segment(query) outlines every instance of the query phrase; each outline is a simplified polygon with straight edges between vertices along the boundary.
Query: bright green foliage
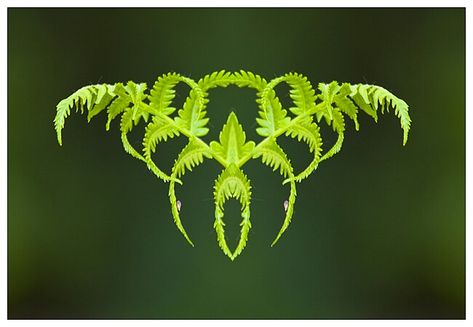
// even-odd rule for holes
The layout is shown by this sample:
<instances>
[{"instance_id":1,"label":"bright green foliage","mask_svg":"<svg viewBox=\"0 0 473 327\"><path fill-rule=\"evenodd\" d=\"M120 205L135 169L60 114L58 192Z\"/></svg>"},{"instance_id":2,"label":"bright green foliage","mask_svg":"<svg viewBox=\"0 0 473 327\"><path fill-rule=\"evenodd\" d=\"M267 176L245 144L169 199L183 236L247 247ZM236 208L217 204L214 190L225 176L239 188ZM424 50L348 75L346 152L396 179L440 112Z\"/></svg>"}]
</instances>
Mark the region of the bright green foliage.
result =
<instances>
[{"instance_id":1,"label":"bright green foliage","mask_svg":"<svg viewBox=\"0 0 473 327\"><path fill-rule=\"evenodd\" d=\"M261 158L262 163L279 172L284 184L289 183L290 189L287 200L284 204L285 216L282 226L272 245L276 243L288 227L292 219L297 192L296 185L315 171L320 163L338 153L342 147L346 129L345 118L352 120L357 131L359 130L358 115L360 110L377 121L380 107L381 114L393 107L404 132L403 145L407 142L411 121L406 103L382 87L371 85L332 82L328 84L319 83L316 92L307 77L296 73L289 73L266 82L261 76L245 71L231 73L222 70L205 76L197 82L176 73L169 73L158 77L151 90L147 90L146 84L129 82L125 85L121 83L92 85L84 87L58 103L54 123L59 144L62 144L62 130L73 106L83 114L86 109L88 121L106 109L108 117L106 129L110 128L111 121L121 115L120 122L121 139L126 152L145 163L156 176L169 184L169 196L172 216L177 227L192 246L192 242L184 228L180 218L181 202L177 199L175 187L187 170L191 171L206 159L214 159L222 165L224 171L216 178L214 188L215 210L215 228L219 247L233 261L245 248L251 227L250 217L251 183L241 168L248 160ZM264 138L258 143L248 139L234 112L230 114L219 135L219 141L206 142L201 138L209 133L206 108L210 90L217 87L226 87L231 85L256 89L256 102L259 106L256 133ZM225 238L224 205L229 198L235 198L240 202L242 215L240 239L235 249L230 251ZM313 158L306 168L296 174L286 153L278 144L277 139L284 136L306 142ZM153 153L159 153L158 144L171 138L185 136L188 142L175 161L171 171L167 173L160 169L153 159ZM146 124L142 148L140 152L130 144L127 134L142 121ZM323 120L337 135L337 141L323 153L322 138L319 125ZM190 87L190 91L182 108L175 108L171 106L176 95L175 88L178 83L184 83ZM293 102L293 107L283 108L274 88L281 83L287 83L290 88L289 95Z\"/></svg>"},{"instance_id":2,"label":"bright green foliage","mask_svg":"<svg viewBox=\"0 0 473 327\"><path fill-rule=\"evenodd\" d=\"M235 113L231 112L225 125L219 135L219 142L213 141L210 144L210 148L215 155L223 158L227 163L238 163L239 160L252 153L255 146L254 141L246 142L246 135L241 125L239 124Z\"/></svg>"},{"instance_id":3,"label":"bright green foliage","mask_svg":"<svg viewBox=\"0 0 473 327\"><path fill-rule=\"evenodd\" d=\"M251 227L250 216L250 209L251 189L250 182L240 169L239 169L235 163L231 163L217 179L214 188L215 210L215 218L214 227L217 233L217 238L219 245L225 254L232 260L241 253L246 245L248 237L248 233ZM240 225L241 227L241 234L239 243L233 253L229 249L225 239L224 222L223 223L224 211L224 202L230 198L234 198L238 200L242 207L241 213L243 219Z\"/></svg>"}]
</instances>

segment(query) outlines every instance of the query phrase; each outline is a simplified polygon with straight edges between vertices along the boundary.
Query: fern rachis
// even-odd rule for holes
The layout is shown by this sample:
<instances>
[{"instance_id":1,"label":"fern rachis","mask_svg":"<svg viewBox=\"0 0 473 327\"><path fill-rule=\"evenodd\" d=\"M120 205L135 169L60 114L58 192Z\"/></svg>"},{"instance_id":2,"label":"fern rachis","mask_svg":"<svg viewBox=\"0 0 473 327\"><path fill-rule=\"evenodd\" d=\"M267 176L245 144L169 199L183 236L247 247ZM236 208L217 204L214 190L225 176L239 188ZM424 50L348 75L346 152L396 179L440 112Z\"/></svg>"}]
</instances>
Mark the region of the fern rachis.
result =
<instances>
[{"instance_id":1,"label":"fern rachis","mask_svg":"<svg viewBox=\"0 0 473 327\"><path fill-rule=\"evenodd\" d=\"M58 141L62 146L62 131L66 119L74 107L83 114L86 109L88 121L105 110L108 116L106 129L109 129L111 121L121 115L120 123L121 139L126 152L145 163L156 176L169 184L169 197L172 215L177 227L192 246L193 244L180 219L181 202L176 198L175 189L177 183L182 184L181 177L188 171L203 163L205 159L215 160L222 165L223 171L216 179L214 188L215 210L214 226L217 236L218 243L225 255L234 260L245 248L251 228L250 214L251 182L241 168L251 159L261 159L262 163L279 172L285 183L290 183L290 194L284 205L285 218L282 226L272 245L276 243L290 224L297 194L296 185L315 171L320 163L339 152L343 144L346 128L345 118L352 120L358 132L359 128L357 117L362 111L377 121L379 107L382 114L392 106L403 130L403 144L406 144L411 123L407 104L382 87L371 85L332 82L328 84L319 83L316 91L305 76L295 73L286 74L268 82L262 77L246 71L234 72L219 71L205 76L198 81L173 73L160 75L149 92L145 83L105 84L85 86L58 103L54 122ZM217 140L208 143L201 139L208 133L207 106L210 88L225 87L232 84L241 87L250 87L257 91L258 116L256 132L264 138L258 143L248 139L234 112L230 114ZM240 240L234 251L230 250L225 239L223 203L230 198L235 198L240 202L242 219L241 223ZM277 142L279 137L291 137L306 143L314 159L299 173L294 172L290 159ZM166 173L152 160L152 154L158 151L159 144L173 137L186 137L189 141L176 159L170 172ZM146 123L142 150L137 150L128 142L127 135L141 120ZM324 121L339 135L334 145L325 152L319 126ZM191 89L182 108L171 107L175 94L175 88L178 83L186 83ZM291 89L290 94L294 107L283 108L274 88L281 83L287 83ZM177 111L174 118L170 116Z\"/></svg>"}]
</instances>

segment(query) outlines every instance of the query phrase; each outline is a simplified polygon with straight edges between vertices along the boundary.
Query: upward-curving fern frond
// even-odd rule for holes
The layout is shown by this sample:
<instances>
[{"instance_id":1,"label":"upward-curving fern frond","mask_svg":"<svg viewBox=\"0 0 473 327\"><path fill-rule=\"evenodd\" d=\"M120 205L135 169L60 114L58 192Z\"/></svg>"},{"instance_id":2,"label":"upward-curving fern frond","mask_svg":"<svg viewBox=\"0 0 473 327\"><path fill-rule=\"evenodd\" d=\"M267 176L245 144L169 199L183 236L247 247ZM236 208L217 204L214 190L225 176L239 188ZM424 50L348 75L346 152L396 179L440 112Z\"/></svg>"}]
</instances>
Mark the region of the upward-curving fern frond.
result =
<instances>
[{"instance_id":1,"label":"upward-curving fern frond","mask_svg":"<svg viewBox=\"0 0 473 327\"><path fill-rule=\"evenodd\" d=\"M215 210L214 226L220 248L233 261L246 246L251 225L250 219L251 183L241 169L249 160L261 158L262 163L279 172L283 179L283 184L290 183L289 197L284 203L285 217L281 228L271 245L275 245L290 224L293 215L296 197L296 184L311 175L321 163L340 151L345 137L346 127L345 118L352 120L359 131L358 115L363 112L377 121L379 107L382 114L392 106L403 131L403 144L406 144L411 124L407 103L380 86L364 84L355 84L332 82L327 84L319 83L316 92L307 77L297 73L289 73L268 81L256 74L243 70L233 73L222 70L204 76L196 82L190 78L174 73L165 74L157 78L152 89L148 90L145 83L101 84L85 86L58 103L54 123L58 141L62 146L62 132L65 121L73 108L82 113L86 110L88 122L103 111L107 113L107 131L115 118L120 117L120 132L125 151L145 163L156 176L169 184L169 196L172 217L178 229L192 246L194 246L183 226L180 216L182 204L176 197L176 183L182 184L181 179L187 170L191 171L197 166L203 163L205 158L215 160L222 165L223 170L216 180L214 188ZM248 139L234 112L230 113L217 139L207 143L200 137L207 135L209 119L206 110L210 90L217 87L226 87L231 85L256 89L256 101L259 107L256 132L264 138L258 143ZM229 250L225 237L224 204L230 197L240 201L242 219L239 243L233 251ZM314 158L302 171L296 174L286 153L278 144L277 139L284 136L293 138L306 143ZM189 141L174 162L171 172L167 173L158 167L152 156L161 156L157 145L175 137L186 137ZM137 150L130 144L127 134L142 121L146 123L142 149ZM326 152L322 151L322 138L319 125L324 121L337 135L337 140ZM178 108L177 115L172 115L177 109L172 105L176 95L175 86L182 82L191 88L182 108ZM274 88L281 83L287 83L293 104L291 108L283 108ZM288 110L294 115L289 117Z\"/></svg>"}]
</instances>

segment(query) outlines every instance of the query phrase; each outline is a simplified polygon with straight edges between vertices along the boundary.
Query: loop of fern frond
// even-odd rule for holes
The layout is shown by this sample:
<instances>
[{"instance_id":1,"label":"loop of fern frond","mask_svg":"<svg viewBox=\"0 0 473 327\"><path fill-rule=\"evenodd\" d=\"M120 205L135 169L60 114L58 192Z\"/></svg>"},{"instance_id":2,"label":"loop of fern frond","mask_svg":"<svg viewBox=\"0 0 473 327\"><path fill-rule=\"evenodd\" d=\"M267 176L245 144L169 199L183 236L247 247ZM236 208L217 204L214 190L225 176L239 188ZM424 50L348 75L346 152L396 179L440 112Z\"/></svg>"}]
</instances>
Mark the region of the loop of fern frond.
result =
<instances>
[{"instance_id":1,"label":"loop of fern frond","mask_svg":"<svg viewBox=\"0 0 473 327\"><path fill-rule=\"evenodd\" d=\"M234 82L234 78L232 73L231 72L227 72L224 70L220 70L222 71L217 71L206 75L197 82L198 86L202 89L203 92L207 92L209 89L217 87L226 87Z\"/></svg>"},{"instance_id":2,"label":"loop of fern frond","mask_svg":"<svg viewBox=\"0 0 473 327\"><path fill-rule=\"evenodd\" d=\"M240 254L247 244L249 230L251 229L250 214L251 188L250 182L246 176L235 164L232 164L226 168L216 180L214 188L215 210L215 218L214 227L216 231L219 245L222 250L232 261ZM230 250L225 239L225 234L223 218L224 216L224 203L230 198L234 198L239 201L242 207L241 210L241 214L243 219L241 223L240 240L233 253Z\"/></svg>"},{"instance_id":3,"label":"loop of fern frond","mask_svg":"<svg viewBox=\"0 0 473 327\"><path fill-rule=\"evenodd\" d=\"M244 87L250 87L254 89L258 92L262 92L266 86L267 85L267 81L265 79L258 75L248 71L241 70L238 72L234 72L233 75L233 84L234 84L241 88Z\"/></svg>"}]
</instances>

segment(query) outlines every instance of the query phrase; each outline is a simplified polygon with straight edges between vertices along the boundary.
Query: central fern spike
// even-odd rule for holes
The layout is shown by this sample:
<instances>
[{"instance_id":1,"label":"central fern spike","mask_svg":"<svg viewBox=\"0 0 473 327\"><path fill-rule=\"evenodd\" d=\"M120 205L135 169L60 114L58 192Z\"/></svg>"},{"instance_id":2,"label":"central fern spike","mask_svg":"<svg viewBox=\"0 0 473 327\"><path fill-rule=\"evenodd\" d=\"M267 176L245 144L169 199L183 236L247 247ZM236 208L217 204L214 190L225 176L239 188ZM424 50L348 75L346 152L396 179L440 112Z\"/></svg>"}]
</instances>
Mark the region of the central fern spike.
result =
<instances>
[{"instance_id":1,"label":"central fern spike","mask_svg":"<svg viewBox=\"0 0 473 327\"><path fill-rule=\"evenodd\" d=\"M146 164L149 170L158 178L169 183L169 196L172 216L177 227L189 243L194 246L181 221L180 215L181 203L175 195L176 183L183 184L181 179L186 172L203 163L204 159L213 159L222 165L222 172L215 180L214 192L215 206L215 217L214 226L218 243L224 254L233 260L240 254L246 246L251 225L250 217L251 183L241 168L251 159L258 159L281 175L283 184L290 183L289 197L284 203L285 217L281 228L270 246L275 245L290 224L297 194L296 185L315 171L320 163L339 152L343 144L346 126L345 119L351 119L357 131L359 130L358 113L363 111L377 122L379 111L383 113L393 108L403 131L403 146L407 141L411 123L407 103L380 86L364 84L355 84L332 82L328 84L319 83L316 90L305 76L295 73L289 73L273 79L268 82L260 76L243 70L233 73L222 70L207 75L197 81L176 73L170 73L159 76L150 91L145 83L125 83L89 85L81 88L59 103L54 121L58 142L62 146L62 130L72 108L83 113L87 111L88 121L105 110L108 116L105 129L109 130L111 121L121 115L120 124L121 139L126 152ZM231 85L256 89L256 102L259 107L256 132L263 138L258 143L248 139L235 113L231 112L219 135L219 139L207 143L201 138L209 132L206 108L210 89ZM235 249L231 251L225 239L224 204L230 197L240 201L242 218L240 239ZM296 173L287 155L277 142L279 137L290 137L306 143L313 158L306 168ZM164 172L151 156L158 151L158 144L174 137L185 137L189 141L176 158L170 172ZM128 133L142 121L146 124L142 149L136 149L128 141ZM319 125L323 122L330 126L337 135L335 143L324 152ZM289 86L293 107L283 108L274 88L282 82ZM181 82L191 88L182 108L177 109L171 106L176 95L175 87Z\"/></svg>"}]
</instances>

